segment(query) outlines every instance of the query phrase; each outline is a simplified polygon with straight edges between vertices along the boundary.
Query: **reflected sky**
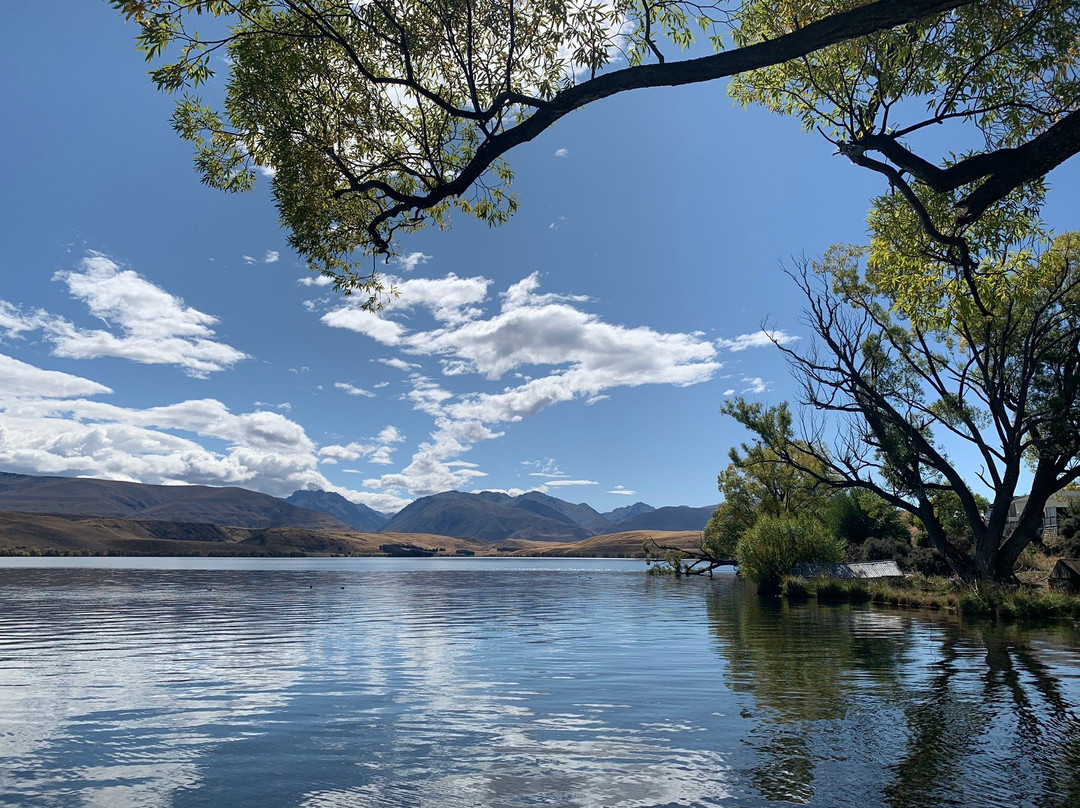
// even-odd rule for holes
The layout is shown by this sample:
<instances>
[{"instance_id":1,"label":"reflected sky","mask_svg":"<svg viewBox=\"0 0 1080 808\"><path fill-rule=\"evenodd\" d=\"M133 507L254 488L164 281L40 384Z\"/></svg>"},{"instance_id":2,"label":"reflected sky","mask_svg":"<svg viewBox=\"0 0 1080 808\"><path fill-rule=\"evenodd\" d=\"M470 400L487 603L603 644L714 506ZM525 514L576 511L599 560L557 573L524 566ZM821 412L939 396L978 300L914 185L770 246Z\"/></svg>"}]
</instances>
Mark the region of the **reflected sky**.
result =
<instances>
[{"instance_id":1,"label":"reflected sky","mask_svg":"<svg viewBox=\"0 0 1080 808\"><path fill-rule=\"evenodd\" d=\"M1028 805L1039 808L1079 804L1078 637L1072 628L1022 629L862 608L793 605L749 597L730 575L702 581L648 577L639 562L468 560L257 560L66 559L0 568L0 803L34 806L421 806L435 808L542 805L628 808L797 804L828 806Z\"/></svg>"}]
</instances>

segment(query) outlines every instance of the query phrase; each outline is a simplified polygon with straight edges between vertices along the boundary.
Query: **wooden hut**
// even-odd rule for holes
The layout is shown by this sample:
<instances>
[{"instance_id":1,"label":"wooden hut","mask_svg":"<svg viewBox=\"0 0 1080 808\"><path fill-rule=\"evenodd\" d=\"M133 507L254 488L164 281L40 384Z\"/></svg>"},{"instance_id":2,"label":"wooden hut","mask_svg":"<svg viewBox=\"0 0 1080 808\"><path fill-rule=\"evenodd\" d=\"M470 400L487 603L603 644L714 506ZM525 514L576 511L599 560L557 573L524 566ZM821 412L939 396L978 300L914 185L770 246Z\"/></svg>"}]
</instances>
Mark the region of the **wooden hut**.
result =
<instances>
[{"instance_id":1,"label":"wooden hut","mask_svg":"<svg viewBox=\"0 0 1080 808\"><path fill-rule=\"evenodd\" d=\"M1052 590L1066 592L1072 594L1080 594L1080 559L1059 559L1050 574L1049 585Z\"/></svg>"},{"instance_id":2,"label":"wooden hut","mask_svg":"<svg viewBox=\"0 0 1080 808\"><path fill-rule=\"evenodd\" d=\"M901 578L905 576L895 561L889 560L841 563L811 563L807 562L796 564L792 570L792 574L804 578L814 578L821 577L839 579L878 579Z\"/></svg>"}]
</instances>

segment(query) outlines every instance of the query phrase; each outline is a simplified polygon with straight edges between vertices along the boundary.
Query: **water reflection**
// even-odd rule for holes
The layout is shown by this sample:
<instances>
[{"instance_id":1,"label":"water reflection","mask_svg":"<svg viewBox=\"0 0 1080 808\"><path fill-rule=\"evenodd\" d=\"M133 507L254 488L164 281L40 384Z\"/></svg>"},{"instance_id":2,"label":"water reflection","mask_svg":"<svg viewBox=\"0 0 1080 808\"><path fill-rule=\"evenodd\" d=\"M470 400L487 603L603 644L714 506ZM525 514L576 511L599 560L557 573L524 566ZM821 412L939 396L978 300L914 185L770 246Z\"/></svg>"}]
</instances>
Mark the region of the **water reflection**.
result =
<instances>
[{"instance_id":1,"label":"water reflection","mask_svg":"<svg viewBox=\"0 0 1080 808\"><path fill-rule=\"evenodd\" d=\"M0 572L0 800L25 805L185 805L516 806L526 804L639 806L717 804L726 797L727 767L690 711L670 707L699 680L719 680L719 661L710 654L692 654L677 672L666 668L674 647L699 647L706 634L701 617L704 591L647 579L636 565L597 582L589 571L477 572L355 569L351 571L230 570L25 570Z\"/></svg>"},{"instance_id":2,"label":"water reflection","mask_svg":"<svg viewBox=\"0 0 1080 808\"><path fill-rule=\"evenodd\" d=\"M1008 806L1070 806L1080 804L1080 724L1077 717L1077 652L1080 642L1075 628L1061 626L1039 629L855 607L789 603L749 596L736 587L715 590L706 607L717 650L729 661L729 686L753 699L745 712L755 723L745 742L756 755L743 774L766 800L819 805L884 805L907 808L953 805Z\"/></svg>"},{"instance_id":3,"label":"water reflection","mask_svg":"<svg viewBox=\"0 0 1080 808\"><path fill-rule=\"evenodd\" d=\"M327 566L279 563L245 567L0 569L0 803L24 806L244 806L506 808L526 805L655 808L671 806L1027 806L1045 808L1080 804L1079 686L1076 630L971 624L909 613L791 604L748 597L729 575L712 582L649 578L638 566L392 566L354 560Z\"/></svg>"}]
</instances>

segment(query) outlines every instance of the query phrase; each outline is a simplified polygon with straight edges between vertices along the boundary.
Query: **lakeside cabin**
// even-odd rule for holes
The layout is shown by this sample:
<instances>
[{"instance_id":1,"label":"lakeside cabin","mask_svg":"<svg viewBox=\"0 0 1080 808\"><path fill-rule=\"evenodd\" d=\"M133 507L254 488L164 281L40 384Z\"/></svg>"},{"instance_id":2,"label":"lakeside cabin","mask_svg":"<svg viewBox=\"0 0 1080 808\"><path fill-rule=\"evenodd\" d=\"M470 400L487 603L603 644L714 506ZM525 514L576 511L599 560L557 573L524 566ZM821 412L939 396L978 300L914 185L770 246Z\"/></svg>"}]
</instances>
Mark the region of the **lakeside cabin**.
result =
<instances>
[{"instance_id":1,"label":"lakeside cabin","mask_svg":"<svg viewBox=\"0 0 1080 808\"><path fill-rule=\"evenodd\" d=\"M827 578L851 580L855 579L868 580L896 579L905 577L903 573L896 562L892 560L837 563L816 563L804 562L796 564L792 569L792 574L804 578Z\"/></svg>"}]
</instances>

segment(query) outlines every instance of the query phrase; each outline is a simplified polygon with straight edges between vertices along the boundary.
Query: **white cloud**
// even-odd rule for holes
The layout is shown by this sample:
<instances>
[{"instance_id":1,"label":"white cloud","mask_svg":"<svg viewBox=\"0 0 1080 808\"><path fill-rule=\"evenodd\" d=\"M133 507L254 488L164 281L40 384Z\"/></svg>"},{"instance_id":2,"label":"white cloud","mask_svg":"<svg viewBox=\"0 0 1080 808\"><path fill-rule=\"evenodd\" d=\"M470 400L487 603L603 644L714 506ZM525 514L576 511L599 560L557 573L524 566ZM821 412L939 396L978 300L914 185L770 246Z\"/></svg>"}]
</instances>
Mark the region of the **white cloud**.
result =
<instances>
[{"instance_id":1,"label":"white cloud","mask_svg":"<svg viewBox=\"0 0 1080 808\"><path fill-rule=\"evenodd\" d=\"M607 491L606 493L610 494L632 496L637 494L636 490L627 489L621 485L616 485L614 489Z\"/></svg>"},{"instance_id":2,"label":"white cloud","mask_svg":"<svg viewBox=\"0 0 1080 808\"><path fill-rule=\"evenodd\" d=\"M342 390L350 395L355 396L374 398L375 394L367 390L355 386L349 383L343 382L334 382L334 388Z\"/></svg>"},{"instance_id":3,"label":"white cloud","mask_svg":"<svg viewBox=\"0 0 1080 808\"><path fill-rule=\"evenodd\" d=\"M566 216L558 216L555 220L550 223L548 227L549 230L559 230L561 226L566 220Z\"/></svg>"},{"instance_id":4,"label":"white cloud","mask_svg":"<svg viewBox=\"0 0 1080 808\"><path fill-rule=\"evenodd\" d=\"M731 388L727 389L723 392L724 397L725 396L730 396L735 394L735 389Z\"/></svg>"},{"instance_id":5,"label":"white cloud","mask_svg":"<svg viewBox=\"0 0 1080 808\"><path fill-rule=\"evenodd\" d=\"M383 428L376 437L360 442L354 442L344 445L333 445L322 447L318 452L321 463L333 464L339 461L354 461L365 457L369 462L379 465L390 465L392 461L392 455L395 450L394 444L403 442L406 438L397 428L391 425Z\"/></svg>"},{"instance_id":6,"label":"white cloud","mask_svg":"<svg viewBox=\"0 0 1080 808\"><path fill-rule=\"evenodd\" d=\"M405 272L411 272L415 270L418 265L427 263L432 257L421 252L412 252L405 255L396 257L395 261L401 268Z\"/></svg>"},{"instance_id":7,"label":"white cloud","mask_svg":"<svg viewBox=\"0 0 1080 808\"><path fill-rule=\"evenodd\" d=\"M91 380L61 372L41 369L0 353L0 404L8 403L29 398L68 398L80 396L91 396L111 393L112 389Z\"/></svg>"},{"instance_id":8,"label":"white cloud","mask_svg":"<svg viewBox=\"0 0 1080 808\"><path fill-rule=\"evenodd\" d=\"M560 148L555 151L554 156L558 158L565 158L569 156L569 151L565 148Z\"/></svg>"},{"instance_id":9,"label":"white cloud","mask_svg":"<svg viewBox=\"0 0 1080 808\"><path fill-rule=\"evenodd\" d=\"M21 338L24 332L30 332L44 328L54 319L46 311L38 310L31 314L24 314L19 308L4 300L0 300L0 331L5 332L8 338Z\"/></svg>"},{"instance_id":10,"label":"white cloud","mask_svg":"<svg viewBox=\"0 0 1080 808\"><path fill-rule=\"evenodd\" d=\"M390 367L407 372L411 370L420 368L420 364L406 362L406 361L396 357L394 358L380 358L377 361Z\"/></svg>"},{"instance_id":11,"label":"white cloud","mask_svg":"<svg viewBox=\"0 0 1080 808\"><path fill-rule=\"evenodd\" d=\"M556 461L552 458L546 458L543 460L521 461L521 465L528 469L537 469L534 471L529 472L529 476L545 477L552 478L564 478L570 476L557 467Z\"/></svg>"},{"instance_id":12,"label":"white cloud","mask_svg":"<svg viewBox=\"0 0 1080 808\"><path fill-rule=\"evenodd\" d=\"M725 339L719 339L715 341L719 348L735 352L743 351L749 348L769 347L775 344L787 345L797 341L800 337L788 334L782 330L761 330L753 333L740 335L733 340Z\"/></svg>"},{"instance_id":13,"label":"white cloud","mask_svg":"<svg viewBox=\"0 0 1080 808\"><path fill-rule=\"evenodd\" d=\"M743 377L742 381L748 385L742 392L747 393L760 394L768 391L769 387L769 383L765 382L761 377Z\"/></svg>"},{"instance_id":14,"label":"white cloud","mask_svg":"<svg viewBox=\"0 0 1080 808\"><path fill-rule=\"evenodd\" d=\"M329 286L333 283L333 279L328 276L320 274L312 274L298 279L297 283L304 286L310 287L314 286L319 287Z\"/></svg>"},{"instance_id":15,"label":"white cloud","mask_svg":"<svg viewBox=\"0 0 1080 808\"><path fill-rule=\"evenodd\" d=\"M549 486L556 487L569 486L598 485L597 481L585 480L551 480L544 485Z\"/></svg>"},{"instance_id":16,"label":"white cloud","mask_svg":"<svg viewBox=\"0 0 1080 808\"><path fill-rule=\"evenodd\" d=\"M278 412L261 411L234 413L216 399L187 400L148 408L124 407L89 398L113 393L111 389L90 379L36 367L0 353L0 469L35 474L79 475L159 484L237 485L283 497L298 489L322 488L381 510L398 510L410 501L392 492L361 492L335 486L317 469L320 452L301 426ZM380 431L371 461L390 463L389 452L405 438L396 428L389 426Z\"/></svg>"},{"instance_id":17,"label":"white cloud","mask_svg":"<svg viewBox=\"0 0 1080 808\"><path fill-rule=\"evenodd\" d=\"M79 270L57 272L54 279L64 282L73 297L85 303L91 314L102 320L111 330L81 328L63 318L40 311L27 317L9 304L3 305L1 326L11 334L41 328L51 343L53 356L78 359L108 357L122 358L145 364L170 364L182 367L191 375L200 377L228 368L248 355L215 339L212 327L218 318L185 305L183 301L130 270L123 270L115 262L96 252L79 261Z\"/></svg>"},{"instance_id":18,"label":"white cloud","mask_svg":"<svg viewBox=\"0 0 1080 808\"><path fill-rule=\"evenodd\" d=\"M262 259L246 254L242 255L242 259L246 265L251 265L259 263L268 264L276 263L280 257L280 252L273 250L266 250Z\"/></svg>"},{"instance_id":19,"label":"white cloud","mask_svg":"<svg viewBox=\"0 0 1080 808\"><path fill-rule=\"evenodd\" d=\"M420 444L409 465L398 473L364 481L372 488L406 490L417 496L464 486L478 470L449 465L478 442L502 436L498 425L517 422L555 403L577 400L588 403L603 400L613 388L652 384L691 385L710 379L720 367L715 344L689 334L659 332L646 326L633 328L606 322L579 307L589 298L539 292L539 275L534 273L500 293L501 307L488 317L481 309L491 282L484 278L460 278L456 276L403 282L401 298L379 313L364 312L352 305L339 306L323 315L322 323L364 334L407 355L438 358L444 376L458 379L457 386L476 374L491 382L528 368L521 381L497 391L455 393L430 378L414 373L406 400L433 418L435 427L428 440ZM434 329L408 331L396 318L414 306L428 309L439 323ZM382 362L406 371L415 367L401 359L387 359Z\"/></svg>"}]
</instances>

